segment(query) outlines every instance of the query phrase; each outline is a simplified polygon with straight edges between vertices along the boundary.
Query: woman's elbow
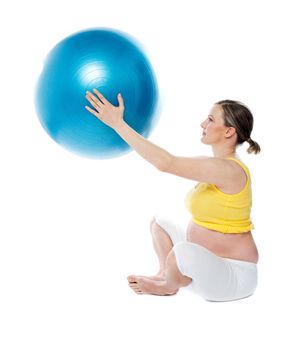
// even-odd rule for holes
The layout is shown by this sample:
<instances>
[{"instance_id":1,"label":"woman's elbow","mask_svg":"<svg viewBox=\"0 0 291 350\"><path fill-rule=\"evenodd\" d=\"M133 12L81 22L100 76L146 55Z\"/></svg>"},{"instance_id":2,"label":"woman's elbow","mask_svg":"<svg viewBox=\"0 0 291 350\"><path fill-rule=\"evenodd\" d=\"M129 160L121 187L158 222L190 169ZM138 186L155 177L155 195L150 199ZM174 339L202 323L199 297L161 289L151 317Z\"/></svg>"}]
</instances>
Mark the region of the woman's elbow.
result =
<instances>
[{"instance_id":1,"label":"woman's elbow","mask_svg":"<svg viewBox=\"0 0 291 350\"><path fill-rule=\"evenodd\" d=\"M156 167L159 171L167 173L171 172L171 169L173 161L173 156L171 154L167 154L167 156L162 159L156 166Z\"/></svg>"}]
</instances>

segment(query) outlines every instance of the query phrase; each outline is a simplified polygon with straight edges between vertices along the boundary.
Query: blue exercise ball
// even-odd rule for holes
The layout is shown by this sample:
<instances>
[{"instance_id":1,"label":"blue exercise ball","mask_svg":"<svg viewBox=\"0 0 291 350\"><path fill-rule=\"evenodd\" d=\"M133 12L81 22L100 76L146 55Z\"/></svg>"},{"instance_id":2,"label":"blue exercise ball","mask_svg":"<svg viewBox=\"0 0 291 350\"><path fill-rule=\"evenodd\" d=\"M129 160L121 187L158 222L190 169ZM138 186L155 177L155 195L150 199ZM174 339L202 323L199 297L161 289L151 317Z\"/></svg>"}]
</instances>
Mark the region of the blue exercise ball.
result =
<instances>
[{"instance_id":1,"label":"blue exercise ball","mask_svg":"<svg viewBox=\"0 0 291 350\"><path fill-rule=\"evenodd\" d=\"M124 120L139 133L147 137L157 123L158 88L156 78L152 67L137 41L125 33L111 29L101 28L87 30L71 35L57 44L48 55L37 84L35 100L36 112L43 127L53 140L70 151L85 157L101 159L117 157L131 151L130 147L123 141L115 131L103 123L87 111L84 106L89 104L84 96L87 90L91 91L96 87L113 105L118 105L117 94L121 92L125 105Z\"/></svg>"}]
</instances>

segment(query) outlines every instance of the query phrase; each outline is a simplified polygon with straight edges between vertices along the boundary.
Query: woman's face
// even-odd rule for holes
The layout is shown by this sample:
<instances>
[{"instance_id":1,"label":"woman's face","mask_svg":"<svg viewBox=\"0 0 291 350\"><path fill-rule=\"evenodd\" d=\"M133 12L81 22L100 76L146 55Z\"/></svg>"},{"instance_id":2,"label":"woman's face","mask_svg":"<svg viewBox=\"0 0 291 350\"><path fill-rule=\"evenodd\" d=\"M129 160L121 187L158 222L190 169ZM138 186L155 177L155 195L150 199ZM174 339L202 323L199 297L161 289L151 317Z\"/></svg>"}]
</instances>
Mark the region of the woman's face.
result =
<instances>
[{"instance_id":1,"label":"woman's face","mask_svg":"<svg viewBox=\"0 0 291 350\"><path fill-rule=\"evenodd\" d=\"M220 105L215 104L210 111L208 117L201 124L202 129L203 127L203 132L201 140L204 144L213 145L225 141L226 133L228 128L224 124L223 110Z\"/></svg>"}]
</instances>

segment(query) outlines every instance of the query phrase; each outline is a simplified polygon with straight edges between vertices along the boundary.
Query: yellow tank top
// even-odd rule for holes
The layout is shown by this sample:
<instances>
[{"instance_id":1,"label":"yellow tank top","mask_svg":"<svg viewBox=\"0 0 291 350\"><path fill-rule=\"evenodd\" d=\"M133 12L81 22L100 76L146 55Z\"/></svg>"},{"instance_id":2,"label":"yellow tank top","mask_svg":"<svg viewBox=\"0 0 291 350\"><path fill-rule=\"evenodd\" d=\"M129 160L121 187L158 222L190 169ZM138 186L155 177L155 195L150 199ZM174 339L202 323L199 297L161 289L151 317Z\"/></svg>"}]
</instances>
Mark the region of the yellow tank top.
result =
<instances>
[{"instance_id":1,"label":"yellow tank top","mask_svg":"<svg viewBox=\"0 0 291 350\"><path fill-rule=\"evenodd\" d=\"M192 216L192 220L199 225L209 229L224 233L240 233L249 231L254 228L250 218L252 202L251 180L249 170L241 161L235 158L226 158L231 159L238 163L245 171L247 178L246 184L242 191L236 194L227 194L218 189L214 184L200 183L186 195L185 203Z\"/></svg>"}]
</instances>

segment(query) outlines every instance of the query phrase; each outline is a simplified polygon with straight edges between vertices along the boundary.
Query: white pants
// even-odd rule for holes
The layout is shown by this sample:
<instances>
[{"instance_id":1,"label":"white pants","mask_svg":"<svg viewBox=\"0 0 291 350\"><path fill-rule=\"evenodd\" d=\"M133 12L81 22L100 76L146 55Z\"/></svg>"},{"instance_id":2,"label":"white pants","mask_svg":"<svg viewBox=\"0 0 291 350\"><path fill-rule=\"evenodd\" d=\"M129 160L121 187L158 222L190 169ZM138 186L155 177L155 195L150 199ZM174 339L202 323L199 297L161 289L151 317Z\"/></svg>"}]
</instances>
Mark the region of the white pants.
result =
<instances>
[{"instance_id":1,"label":"white pants","mask_svg":"<svg viewBox=\"0 0 291 350\"><path fill-rule=\"evenodd\" d=\"M178 267L182 274L192 278L192 283L186 288L201 296L205 299L211 301L227 301L239 299L247 297L253 294L257 286L257 265L254 263L221 257L216 255L209 250L200 245L187 241L186 236L186 230L161 216L155 214L156 223L164 229L171 239L173 243L173 250L175 254Z\"/></svg>"}]
</instances>

